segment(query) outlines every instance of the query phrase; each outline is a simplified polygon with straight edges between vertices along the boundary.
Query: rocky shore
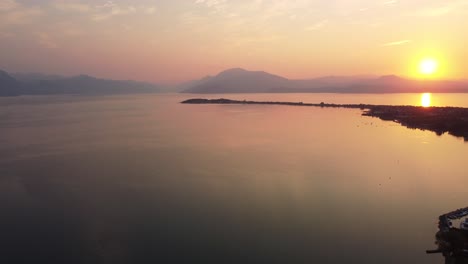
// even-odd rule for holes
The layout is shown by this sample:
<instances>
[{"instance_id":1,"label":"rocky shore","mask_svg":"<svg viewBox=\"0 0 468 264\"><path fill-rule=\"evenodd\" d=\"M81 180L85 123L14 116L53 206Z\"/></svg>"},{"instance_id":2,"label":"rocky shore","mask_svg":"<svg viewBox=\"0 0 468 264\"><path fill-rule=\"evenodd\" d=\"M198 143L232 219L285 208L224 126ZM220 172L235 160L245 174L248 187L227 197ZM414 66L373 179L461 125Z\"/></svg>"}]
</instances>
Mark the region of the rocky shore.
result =
<instances>
[{"instance_id":1,"label":"rocky shore","mask_svg":"<svg viewBox=\"0 0 468 264\"><path fill-rule=\"evenodd\" d=\"M263 101L229 100L231 99L198 99L190 99L180 102L184 104L244 104L277 105L302 106L343 108L355 108L363 110L363 115L366 116L376 117L385 120L397 122L406 127L413 129L417 129L433 131L438 135L448 133L454 136L463 138L468 143L468 108L454 107L432 107L410 106L377 105L363 104L332 104L323 102L319 103L287 102Z\"/></svg>"}]
</instances>

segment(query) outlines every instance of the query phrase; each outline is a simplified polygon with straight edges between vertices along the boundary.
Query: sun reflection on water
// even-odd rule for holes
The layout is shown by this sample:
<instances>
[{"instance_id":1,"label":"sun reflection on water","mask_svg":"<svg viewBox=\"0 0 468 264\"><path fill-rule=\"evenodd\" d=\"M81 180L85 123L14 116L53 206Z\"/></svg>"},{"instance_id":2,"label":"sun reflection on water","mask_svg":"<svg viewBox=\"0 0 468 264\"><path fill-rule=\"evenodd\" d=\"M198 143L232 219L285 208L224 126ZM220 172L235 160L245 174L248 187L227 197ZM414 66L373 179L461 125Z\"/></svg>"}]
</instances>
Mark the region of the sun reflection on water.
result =
<instances>
[{"instance_id":1,"label":"sun reflection on water","mask_svg":"<svg viewBox=\"0 0 468 264\"><path fill-rule=\"evenodd\" d=\"M432 106L431 105L431 93L423 93L421 96L421 106L426 107Z\"/></svg>"}]
</instances>

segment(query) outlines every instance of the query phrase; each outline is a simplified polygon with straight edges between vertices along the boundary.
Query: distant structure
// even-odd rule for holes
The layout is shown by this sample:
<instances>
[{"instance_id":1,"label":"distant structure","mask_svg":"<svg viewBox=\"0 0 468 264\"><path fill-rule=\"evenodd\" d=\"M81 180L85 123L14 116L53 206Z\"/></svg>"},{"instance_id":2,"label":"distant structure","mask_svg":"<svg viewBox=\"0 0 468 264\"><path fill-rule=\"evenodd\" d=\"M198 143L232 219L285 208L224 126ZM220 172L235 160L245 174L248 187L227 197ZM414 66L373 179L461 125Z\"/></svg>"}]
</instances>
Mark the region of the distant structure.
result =
<instances>
[{"instance_id":1,"label":"distant structure","mask_svg":"<svg viewBox=\"0 0 468 264\"><path fill-rule=\"evenodd\" d=\"M468 215L468 206L439 216L439 222L438 226L439 230L435 237L438 248L434 250L428 250L425 252L429 254L438 253L442 253L445 259L445 264L468 264L468 219L466 219L460 224L460 228L453 227L452 220L459 219Z\"/></svg>"}]
</instances>

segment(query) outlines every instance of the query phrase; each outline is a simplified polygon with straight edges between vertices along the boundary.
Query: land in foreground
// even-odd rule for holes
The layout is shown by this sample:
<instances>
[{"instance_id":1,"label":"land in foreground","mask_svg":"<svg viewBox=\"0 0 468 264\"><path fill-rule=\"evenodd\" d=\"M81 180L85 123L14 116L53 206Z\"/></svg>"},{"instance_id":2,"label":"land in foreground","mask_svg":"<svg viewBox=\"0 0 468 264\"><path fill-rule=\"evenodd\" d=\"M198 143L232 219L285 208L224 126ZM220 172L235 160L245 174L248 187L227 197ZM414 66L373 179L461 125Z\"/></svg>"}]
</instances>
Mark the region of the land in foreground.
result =
<instances>
[{"instance_id":1,"label":"land in foreground","mask_svg":"<svg viewBox=\"0 0 468 264\"><path fill-rule=\"evenodd\" d=\"M466 142L468 142L468 108L456 107L433 107L411 106L407 105L403 106L387 105L357 104L341 104L323 103L284 102L266 101L258 101L236 100L226 99L222 98L218 99L204 99L196 98L187 100L180 102L186 104L251 104L274 105L304 106L321 107L346 108L356 108L364 110L363 115L366 116L376 117L384 120L396 122L408 128L426 130L432 131L439 135L447 133L457 137L463 137Z\"/></svg>"}]
</instances>

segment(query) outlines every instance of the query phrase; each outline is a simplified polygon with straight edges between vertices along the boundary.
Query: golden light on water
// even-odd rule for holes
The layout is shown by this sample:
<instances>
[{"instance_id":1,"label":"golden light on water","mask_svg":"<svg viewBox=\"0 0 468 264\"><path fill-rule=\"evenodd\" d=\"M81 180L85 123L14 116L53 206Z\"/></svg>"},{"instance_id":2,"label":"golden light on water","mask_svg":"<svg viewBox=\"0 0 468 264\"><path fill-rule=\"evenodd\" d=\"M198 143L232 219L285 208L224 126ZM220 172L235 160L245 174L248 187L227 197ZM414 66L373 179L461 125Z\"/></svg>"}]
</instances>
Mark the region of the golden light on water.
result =
<instances>
[{"instance_id":1,"label":"golden light on water","mask_svg":"<svg viewBox=\"0 0 468 264\"><path fill-rule=\"evenodd\" d=\"M431 93L423 93L421 97L421 106L426 107L432 106L431 105Z\"/></svg>"}]
</instances>

